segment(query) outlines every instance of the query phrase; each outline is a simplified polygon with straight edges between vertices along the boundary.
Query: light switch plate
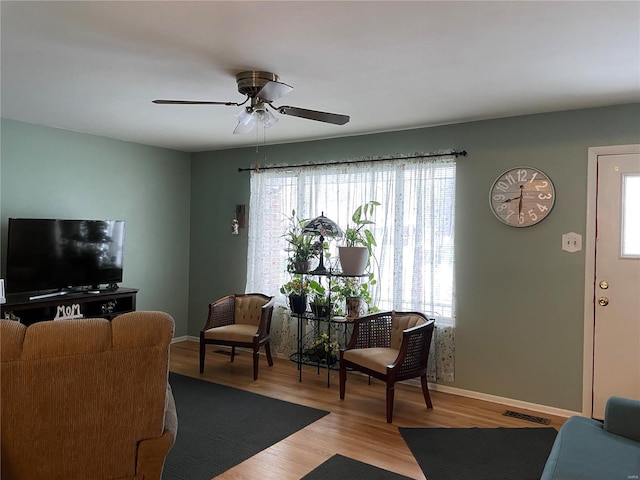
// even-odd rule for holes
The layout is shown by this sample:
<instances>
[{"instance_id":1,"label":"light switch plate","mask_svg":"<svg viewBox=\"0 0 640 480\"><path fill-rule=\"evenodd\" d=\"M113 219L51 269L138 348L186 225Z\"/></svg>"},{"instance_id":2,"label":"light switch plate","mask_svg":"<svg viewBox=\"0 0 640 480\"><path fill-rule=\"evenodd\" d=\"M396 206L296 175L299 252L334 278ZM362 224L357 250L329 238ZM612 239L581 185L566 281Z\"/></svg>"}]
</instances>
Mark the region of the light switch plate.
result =
<instances>
[{"instance_id":1,"label":"light switch plate","mask_svg":"<svg viewBox=\"0 0 640 480\"><path fill-rule=\"evenodd\" d=\"M562 250L572 253L577 252L582 250L582 236L579 234L574 232L570 232L562 235Z\"/></svg>"}]
</instances>

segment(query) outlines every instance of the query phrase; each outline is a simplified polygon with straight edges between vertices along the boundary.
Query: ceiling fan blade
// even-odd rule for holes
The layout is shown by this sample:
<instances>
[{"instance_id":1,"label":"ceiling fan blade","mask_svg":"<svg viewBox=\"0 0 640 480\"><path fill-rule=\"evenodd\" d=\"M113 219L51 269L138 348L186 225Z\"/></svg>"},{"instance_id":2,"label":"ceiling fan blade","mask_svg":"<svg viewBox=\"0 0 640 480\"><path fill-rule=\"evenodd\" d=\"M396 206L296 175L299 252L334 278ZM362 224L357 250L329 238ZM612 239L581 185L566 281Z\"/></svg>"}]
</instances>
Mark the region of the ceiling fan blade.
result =
<instances>
[{"instance_id":1,"label":"ceiling fan blade","mask_svg":"<svg viewBox=\"0 0 640 480\"><path fill-rule=\"evenodd\" d=\"M176 100L168 100L158 99L152 101L152 103L159 104L187 104L194 105L198 104L215 105L238 106L242 104L234 102L226 102L204 101L198 101Z\"/></svg>"},{"instance_id":2,"label":"ceiling fan blade","mask_svg":"<svg viewBox=\"0 0 640 480\"><path fill-rule=\"evenodd\" d=\"M257 94L258 98L268 103L270 103L280 98L293 90L293 87L281 82L273 81L268 81Z\"/></svg>"},{"instance_id":3,"label":"ceiling fan blade","mask_svg":"<svg viewBox=\"0 0 640 480\"><path fill-rule=\"evenodd\" d=\"M280 107L273 107L281 114L304 118L317 121L339 125L343 125L349 122L350 118L349 116L345 115L331 113L305 109L297 107L287 106L282 106Z\"/></svg>"}]
</instances>

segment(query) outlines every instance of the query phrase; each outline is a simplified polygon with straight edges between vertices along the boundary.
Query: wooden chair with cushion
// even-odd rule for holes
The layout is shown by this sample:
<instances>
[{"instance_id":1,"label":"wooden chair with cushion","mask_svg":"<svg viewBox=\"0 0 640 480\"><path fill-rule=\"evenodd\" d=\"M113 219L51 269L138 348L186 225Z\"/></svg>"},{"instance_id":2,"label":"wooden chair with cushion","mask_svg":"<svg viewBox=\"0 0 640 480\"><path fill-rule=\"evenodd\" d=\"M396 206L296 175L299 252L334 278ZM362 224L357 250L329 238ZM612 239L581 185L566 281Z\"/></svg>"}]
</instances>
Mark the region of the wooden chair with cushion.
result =
<instances>
[{"instance_id":1,"label":"wooden chair with cushion","mask_svg":"<svg viewBox=\"0 0 640 480\"><path fill-rule=\"evenodd\" d=\"M253 377L255 381L258 376L258 364L260 347L264 345L265 352L269 366L273 365L270 347L270 330L275 298L256 293L228 295L210 304L207 321L200 333L200 373L204 372L205 353L207 344L231 346L231 362L233 362L236 346L253 349Z\"/></svg>"},{"instance_id":2,"label":"wooden chair with cushion","mask_svg":"<svg viewBox=\"0 0 640 480\"><path fill-rule=\"evenodd\" d=\"M418 312L392 312L375 313L354 319L354 328L349 344L340 353L340 398L344 400L347 369L359 371L386 382L386 414L388 423L392 422L395 382L420 377L426 406L433 409L427 384L427 362L435 321Z\"/></svg>"}]
</instances>

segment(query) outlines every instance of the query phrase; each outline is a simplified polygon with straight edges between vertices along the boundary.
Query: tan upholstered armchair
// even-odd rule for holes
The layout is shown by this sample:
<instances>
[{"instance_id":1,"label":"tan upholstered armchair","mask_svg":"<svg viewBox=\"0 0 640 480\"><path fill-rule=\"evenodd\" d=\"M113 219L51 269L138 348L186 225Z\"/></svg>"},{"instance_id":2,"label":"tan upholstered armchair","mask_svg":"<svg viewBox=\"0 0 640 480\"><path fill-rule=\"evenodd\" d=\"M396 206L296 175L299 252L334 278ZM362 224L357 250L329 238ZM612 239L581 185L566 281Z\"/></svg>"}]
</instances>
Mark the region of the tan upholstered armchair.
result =
<instances>
[{"instance_id":1,"label":"tan upholstered armchair","mask_svg":"<svg viewBox=\"0 0 640 480\"><path fill-rule=\"evenodd\" d=\"M231 346L231 362L233 362L236 346L253 349L253 377L255 381L258 376L259 347L264 346L269 367L273 365L270 347L270 330L275 298L256 293L250 294L237 294L224 297L210 304L207 321L200 333L200 373L204 372L206 345L211 344Z\"/></svg>"},{"instance_id":2,"label":"tan upholstered armchair","mask_svg":"<svg viewBox=\"0 0 640 480\"><path fill-rule=\"evenodd\" d=\"M435 321L418 312L394 312L376 313L354 319L354 330L350 341L344 350L340 350L340 398L344 400L347 368L362 372L386 382L386 415L388 423L392 423L395 382L420 377L424 399L428 408L433 408L428 388L426 374L429 351Z\"/></svg>"},{"instance_id":3,"label":"tan upholstered armchair","mask_svg":"<svg viewBox=\"0 0 640 480\"><path fill-rule=\"evenodd\" d=\"M1 400L1 475L3 479L36 480L140 480L161 479L165 458L175 441L177 421L173 397L167 383L168 375L169 347L174 332L174 321L168 314L157 312L132 312L117 317L110 322L104 319L80 319L38 322L28 327L15 321L0 320Z\"/></svg>"}]
</instances>

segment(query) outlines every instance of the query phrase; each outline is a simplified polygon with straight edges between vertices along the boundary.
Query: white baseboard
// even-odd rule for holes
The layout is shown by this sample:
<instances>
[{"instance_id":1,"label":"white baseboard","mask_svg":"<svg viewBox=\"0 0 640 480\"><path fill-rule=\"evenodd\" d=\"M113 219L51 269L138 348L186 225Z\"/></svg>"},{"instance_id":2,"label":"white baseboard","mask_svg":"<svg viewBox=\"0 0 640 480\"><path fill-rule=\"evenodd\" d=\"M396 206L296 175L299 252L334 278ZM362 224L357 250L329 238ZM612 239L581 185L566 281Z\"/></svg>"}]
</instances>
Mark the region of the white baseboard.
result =
<instances>
[{"instance_id":1,"label":"white baseboard","mask_svg":"<svg viewBox=\"0 0 640 480\"><path fill-rule=\"evenodd\" d=\"M177 343L184 341L194 341L199 342L199 339L196 338L191 336L185 335L186 336L174 337L171 342L172 344Z\"/></svg>"},{"instance_id":2,"label":"white baseboard","mask_svg":"<svg viewBox=\"0 0 640 480\"><path fill-rule=\"evenodd\" d=\"M566 418L576 415L582 415L581 412L572 411L549 406L512 399L479 392L471 391L440 384L429 383L429 389L435 391L452 394L509 406L538 412Z\"/></svg>"},{"instance_id":3,"label":"white baseboard","mask_svg":"<svg viewBox=\"0 0 640 480\"><path fill-rule=\"evenodd\" d=\"M582 415L582 413L539 404L532 403L484 393L466 390L441 384L433 383L429 383L429 389L435 391L476 399L504 405L533 411L566 418L576 415ZM186 336L176 337L171 342L176 343L182 341L193 341L199 343L199 338L187 335ZM415 379L404 382L421 388L419 380ZM276 354L272 356L279 358L288 359L288 357Z\"/></svg>"}]
</instances>

